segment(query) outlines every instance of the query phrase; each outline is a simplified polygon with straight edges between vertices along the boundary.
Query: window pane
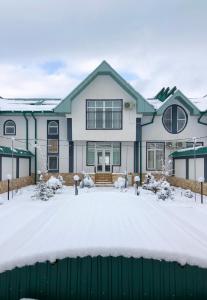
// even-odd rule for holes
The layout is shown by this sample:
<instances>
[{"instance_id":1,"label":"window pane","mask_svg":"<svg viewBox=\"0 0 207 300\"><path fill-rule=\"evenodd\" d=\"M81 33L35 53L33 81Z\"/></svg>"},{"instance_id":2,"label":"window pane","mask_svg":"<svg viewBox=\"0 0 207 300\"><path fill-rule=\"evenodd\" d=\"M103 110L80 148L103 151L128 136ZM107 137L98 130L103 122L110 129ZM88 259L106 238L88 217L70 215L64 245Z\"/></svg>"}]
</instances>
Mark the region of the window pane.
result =
<instances>
[{"instance_id":1,"label":"window pane","mask_svg":"<svg viewBox=\"0 0 207 300\"><path fill-rule=\"evenodd\" d=\"M54 139L48 139L48 153L58 153L58 140Z\"/></svg>"},{"instance_id":2,"label":"window pane","mask_svg":"<svg viewBox=\"0 0 207 300\"><path fill-rule=\"evenodd\" d=\"M177 120L177 131L179 132L185 127L186 121L184 120Z\"/></svg>"},{"instance_id":3,"label":"window pane","mask_svg":"<svg viewBox=\"0 0 207 300\"><path fill-rule=\"evenodd\" d=\"M92 129L96 128L95 127L95 111L89 111L87 114L87 128Z\"/></svg>"},{"instance_id":4,"label":"window pane","mask_svg":"<svg viewBox=\"0 0 207 300\"><path fill-rule=\"evenodd\" d=\"M180 119L184 119L185 121L186 117L185 112L184 113L183 109L178 106L177 107L177 118Z\"/></svg>"},{"instance_id":5,"label":"window pane","mask_svg":"<svg viewBox=\"0 0 207 300\"><path fill-rule=\"evenodd\" d=\"M51 170L58 170L58 157L56 156L49 156L48 159L48 169Z\"/></svg>"},{"instance_id":6,"label":"window pane","mask_svg":"<svg viewBox=\"0 0 207 300\"><path fill-rule=\"evenodd\" d=\"M146 159L148 159L147 163L148 167L148 169L152 169L153 171L154 167L154 151L152 150L148 150L147 155L148 153L148 158Z\"/></svg>"},{"instance_id":7,"label":"window pane","mask_svg":"<svg viewBox=\"0 0 207 300\"><path fill-rule=\"evenodd\" d=\"M101 109L97 109L96 112L96 129L103 129L103 110Z\"/></svg>"},{"instance_id":8,"label":"window pane","mask_svg":"<svg viewBox=\"0 0 207 300\"><path fill-rule=\"evenodd\" d=\"M162 160L164 159L163 154L164 154L163 151L157 150L156 153L156 170L161 170L162 168Z\"/></svg>"},{"instance_id":9,"label":"window pane","mask_svg":"<svg viewBox=\"0 0 207 300\"><path fill-rule=\"evenodd\" d=\"M8 134L15 134L15 127L13 126L6 126L5 129L5 133Z\"/></svg>"},{"instance_id":10,"label":"window pane","mask_svg":"<svg viewBox=\"0 0 207 300\"><path fill-rule=\"evenodd\" d=\"M87 159L87 165L94 165L95 163L95 145L93 144L89 144L88 142L87 148L88 146L87 151L87 156L86 161Z\"/></svg>"},{"instance_id":11,"label":"window pane","mask_svg":"<svg viewBox=\"0 0 207 300\"><path fill-rule=\"evenodd\" d=\"M170 107L166 109L163 116L163 122L166 129L170 132L172 132L172 107Z\"/></svg>"},{"instance_id":12,"label":"window pane","mask_svg":"<svg viewBox=\"0 0 207 300\"><path fill-rule=\"evenodd\" d=\"M112 128L112 108L106 108L105 115L105 128L109 129Z\"/></svg>"},{"instance_id":13,"label":"window pane","mask_svg":"<svg viewBox=\"0 0 207 300\"><path fill-rule=\"evenodd\" d=\"M122 115L121 112L115 112L114 110L113 115L113 128L116 129L121 129L121 119Z\"/></svg>"},{"instance_id":14,"label":"window pane","mask_svg":"<svg viewBox=\"0 0 207 300\"><path fill-rule=\"evenodd\" d=\"M58 123L56 121L52 121L48 123L48 134L53 135L59 134L58 133Z\"/></svg>"},{"instance_id":15,"label":"window pane","mask_svg":"<svg viewBox=\"0 0 207 300\"><path fill-rule=\"evenodd\" d=\"M113 144L113 165L121 165L121 151L120 144Z\"/></svg>"}]
</instances>

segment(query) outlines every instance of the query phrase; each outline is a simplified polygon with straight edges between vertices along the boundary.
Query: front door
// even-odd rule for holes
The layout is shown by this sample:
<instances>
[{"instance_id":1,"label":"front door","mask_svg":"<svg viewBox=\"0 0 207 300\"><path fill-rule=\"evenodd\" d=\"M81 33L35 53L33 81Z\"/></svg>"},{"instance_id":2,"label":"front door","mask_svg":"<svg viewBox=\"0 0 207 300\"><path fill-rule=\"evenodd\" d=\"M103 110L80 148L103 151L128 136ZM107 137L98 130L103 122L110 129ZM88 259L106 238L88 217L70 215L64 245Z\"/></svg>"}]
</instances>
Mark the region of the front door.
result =
<instances>
[{"instance_id":1,"label":"front door","mask_svg":"<svg viewBox=\"0 0 207 300\"><path fill-rule=\"evenodd\" d=\"M97 172L111 172L111 151L106 149L97 149L96 153L97 165Z\"/></svg>"}]
</instances>

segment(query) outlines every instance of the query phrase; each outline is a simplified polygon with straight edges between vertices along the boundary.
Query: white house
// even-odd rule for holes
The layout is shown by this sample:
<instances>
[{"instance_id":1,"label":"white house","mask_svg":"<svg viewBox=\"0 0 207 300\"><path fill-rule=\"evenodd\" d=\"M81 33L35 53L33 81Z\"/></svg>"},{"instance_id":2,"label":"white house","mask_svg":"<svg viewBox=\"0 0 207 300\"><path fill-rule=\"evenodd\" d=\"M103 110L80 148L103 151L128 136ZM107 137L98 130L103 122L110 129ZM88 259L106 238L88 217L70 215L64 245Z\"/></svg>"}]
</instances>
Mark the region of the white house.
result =
<instances>
[{"instance_id":1,"label":"white house","mask_svg":"<svg viewBox=\"0 0 207 300\"><path fill-rule=\"evenodd\" d=\"M5 179L8 164L4 162L5 158L13 156L13 177L19 177L33 173L37 174L38 170L46 169L50 172L67 173L72 173L84 171L91 173L118 173L122 172L133 173L144 173L148 171L161 170L163 161L167 159L170 153L178 149L193 146L193 137L197 137L197 145L207 145L207 96L197 99L188 98L182 92L175 88L171 89L162 89L154 98L146 99L119 75L107 62L103 61L96 69L67 96L63 99L0 99L0 146L4 149L0 153L0 180ZM207 162L204 158L205 178L207 181ZM7 154L8 148L14 147L16 152ZM24 155L20 156L18 151L25 150Z\"/></svg>"}]
</instances>

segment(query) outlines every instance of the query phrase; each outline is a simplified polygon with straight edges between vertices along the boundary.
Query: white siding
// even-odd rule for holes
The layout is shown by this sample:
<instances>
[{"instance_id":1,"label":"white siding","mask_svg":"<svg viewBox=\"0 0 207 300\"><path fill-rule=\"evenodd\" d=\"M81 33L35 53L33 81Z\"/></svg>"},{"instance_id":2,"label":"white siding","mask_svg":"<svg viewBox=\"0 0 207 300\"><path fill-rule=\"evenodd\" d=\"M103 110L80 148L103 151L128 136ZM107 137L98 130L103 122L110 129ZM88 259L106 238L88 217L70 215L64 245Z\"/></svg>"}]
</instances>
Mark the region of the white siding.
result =
<instances>
[{"instance_id":1,"label":"white siding","mask_svg":"<svg viewBox=\"0 0 207 300\"><path fill-rule=\"evenodd\" d=\"M15 180L16 176L16 158L13 158L13 171L12 168L12 158L10 157L2 157L2 180L7 180L7 178L8 174L12 176L13 173L13 177Z\"/></svg>"},{"instance_id":2,"label":"white siding","mask_svg":"<svg viewBox=\"0 0 207 300\"><path fill-rule=\"evenodd\" d=\"M80 141L134 141L136 132L136 113L135 100L128 94L109 76L99 75L94 81L72 101L72 119L73 119L72 132L73 140ZM134 108L131 110L123 108L123 130L86 130L86 99L123 99L124 102L134 102ZM69 114L68 117L71 117Z\"/></svg>"},{"instance_id":3,"label":"white siding","mask_svg":"<svg viewBox=\"0 0 207 300\"><path fill-rule=\"evenodd\" d=\"M186 176L186 159L175 159L175 176L177 177L184 178L185 180Z\"/></svg>"},{"instance_id":4,"label":"white siding","mask_svg":"<svg viewBox=\"0 0 207 300\"><path fill-rule=\"evenodd\" d=\"M204 177L204 158L196 158L196 179L197 181L199 177ZM189 179L194 180L195 176L194 171L194 159L192 158L193 159L189 159Z\"/></svg>"},{"instance_id":5,"label":"white siding","mask_svg":"<svg viewBox=\"0 0 207 300\"><path fill-rule=\"evenodd\" d=\"M29 159L25 158L19 158L19 177L24 177L29 176Z\"/></svg>"}]
</instances>

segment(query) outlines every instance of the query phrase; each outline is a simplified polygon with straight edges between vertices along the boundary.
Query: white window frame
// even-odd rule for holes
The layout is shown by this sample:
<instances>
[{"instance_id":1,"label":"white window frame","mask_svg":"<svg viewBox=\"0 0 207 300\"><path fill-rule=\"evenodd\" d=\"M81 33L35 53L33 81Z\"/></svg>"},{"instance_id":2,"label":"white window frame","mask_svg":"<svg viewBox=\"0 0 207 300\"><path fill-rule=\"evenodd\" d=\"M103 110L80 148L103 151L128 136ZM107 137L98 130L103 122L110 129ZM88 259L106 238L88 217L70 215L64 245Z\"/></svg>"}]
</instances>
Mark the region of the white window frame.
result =
<instances>
[{"instance_id":1,"label":"white window frame","mask_svg":"<svg viewBox=\"0 0 207 300\"><path fill-rule=\"evenodd\" d=\"M98 100L88 99L86 103L86 124L87 130L120 130L122 129L123 107L122 100L120 99L116 99ZM108 128L106 128L106 115L107 109L111 109L112 111L112 127ZM97 111L101 109L102 110L103 118L103 120L102 127L98 128L96 126L97 122ZM95 127L89 128L88 113L89 112L95 112L95 116L94 120L95 124ZM117 112L115 111L119 112L121 117L120 122L120 126L118 127L114 127L114 112ZM116 101L119 101L120 103L120 107L118 107L114 106L114 105ZM97 104L101 102L103 103L103 106L101 107ZM94 106L90 106L90 102L94 102ZM108 105L109 102L111 102L111 106Z\"/></svg>"},{"instance_id":2,"label":"white window frame","mask_svg":"<svg viewBox=\"0 0 207 300\"><path fill-rule=\"evenodd\" d=\"M16 123L12 120L7 120L6 122L5 120L4 127L4 135L16 135ZM12 132L7 132L8 127L9 128L11 129L11 127L14 131L11 133ZM8 122L12 122L14 124L12 125L7 125Z\"/></svg>"},{"instance_id":3,"label":"white window frame","mask_svg":"<svg viewBox=\"0 0 207 300\"><path fill-rule=\"evenodd\" d=\"M158 168L157 153L157 151L162 151L163 153L163 160L165 160L165 143L163 142L146 142L146 169L150 171L161 171L161 168ZM148 158L149 158L148 152L153 152L153 168L149 168L149 162ZM151 144L154 144L154 148L149 148L150 143ZM158 145L162 145L163 148L161 149L159 149Z\"/></svg>"}]
</instances>

